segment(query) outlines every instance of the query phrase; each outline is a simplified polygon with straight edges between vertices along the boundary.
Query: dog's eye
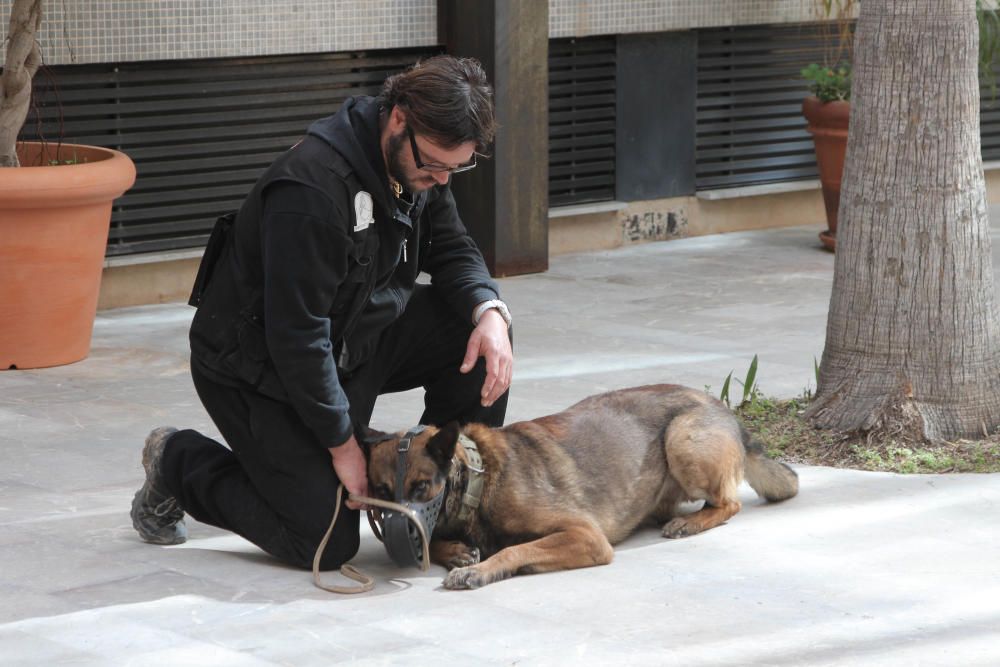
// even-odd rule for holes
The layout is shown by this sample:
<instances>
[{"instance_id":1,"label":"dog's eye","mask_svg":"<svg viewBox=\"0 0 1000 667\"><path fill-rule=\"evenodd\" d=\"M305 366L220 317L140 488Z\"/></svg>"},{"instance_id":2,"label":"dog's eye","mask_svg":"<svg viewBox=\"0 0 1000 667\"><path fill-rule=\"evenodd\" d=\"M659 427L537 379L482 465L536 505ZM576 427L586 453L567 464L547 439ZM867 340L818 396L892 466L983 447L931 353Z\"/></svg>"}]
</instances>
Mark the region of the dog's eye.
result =
<instances>
[{"instance_id":1,"label":"dog's eye","mask_svg":"<svg viewBox=\"0 0 1000 667\"><path fill-rule=\"evenodd\" d=\"M393 497L391 491L387 485L383 484L380 484L375 487L376 498L384 500L389 500Z\"/></svg>"},{"instance_id":2,"label":"dog's eye","mask_svg":"<svg viewBox=\"0 0 1000 667\"><path fill-rule=\"evenodd\" d=\"M411 495L415 497L423 495L427 493L429 489L431 483L427 480L422 480L415 483L412 488Z\"/></svg>"}]
</instances>

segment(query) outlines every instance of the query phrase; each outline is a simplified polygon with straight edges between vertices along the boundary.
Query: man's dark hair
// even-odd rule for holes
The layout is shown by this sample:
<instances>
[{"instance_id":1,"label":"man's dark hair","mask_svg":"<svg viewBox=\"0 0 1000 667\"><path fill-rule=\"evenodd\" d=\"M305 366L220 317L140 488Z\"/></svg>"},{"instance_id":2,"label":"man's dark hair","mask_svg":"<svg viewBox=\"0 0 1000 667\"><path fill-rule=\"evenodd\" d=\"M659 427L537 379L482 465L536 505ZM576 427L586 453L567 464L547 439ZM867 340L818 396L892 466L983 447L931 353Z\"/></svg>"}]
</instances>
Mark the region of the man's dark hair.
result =
<instances>
[{"instance_id":1,"label":"man's dark hair","mask_svg":"<svg viewBox=\"0 0 1000 667\"><path fill-rule=\"evenodd\" d=\"M493 105L493 90L480 63L474 59L440 55L418 62L407 70L386 79L377 101L388 114L397 105L403 110L412 129L445 148L452 148L469 141L475 142L477 152L485 154L493 140L496 129Z\"/></svg>"}]
</instances>

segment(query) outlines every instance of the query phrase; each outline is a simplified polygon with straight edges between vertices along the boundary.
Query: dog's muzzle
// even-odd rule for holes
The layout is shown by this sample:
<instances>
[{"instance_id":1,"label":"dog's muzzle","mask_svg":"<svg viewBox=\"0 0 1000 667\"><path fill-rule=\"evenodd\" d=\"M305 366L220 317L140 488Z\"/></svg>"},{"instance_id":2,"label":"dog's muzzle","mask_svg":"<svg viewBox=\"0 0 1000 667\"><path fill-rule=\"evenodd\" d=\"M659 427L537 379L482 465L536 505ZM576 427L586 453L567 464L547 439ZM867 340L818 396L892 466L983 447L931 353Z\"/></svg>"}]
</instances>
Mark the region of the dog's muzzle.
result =
<instances>
[{"instance_id":1,"label":"dog's muzzle","mask_svg":"<svg viewBox=\"0 0 1000 667\"><path fill-rule=\"evenodd\" d=\"M423 555L425 551L424 539L429 541L445 498L445 489L428 501L421 503L404 501L404 481L406 469L406 463L412 439L424 430L425 426L417 426L410 429L399 442L397 448L395 503L405 508L409 511L385 510L382 514L382 528L384 545L391 559L400 567L423 567ZM414 524L419 521L420 527Z\"/></svg>"}]
</instances>

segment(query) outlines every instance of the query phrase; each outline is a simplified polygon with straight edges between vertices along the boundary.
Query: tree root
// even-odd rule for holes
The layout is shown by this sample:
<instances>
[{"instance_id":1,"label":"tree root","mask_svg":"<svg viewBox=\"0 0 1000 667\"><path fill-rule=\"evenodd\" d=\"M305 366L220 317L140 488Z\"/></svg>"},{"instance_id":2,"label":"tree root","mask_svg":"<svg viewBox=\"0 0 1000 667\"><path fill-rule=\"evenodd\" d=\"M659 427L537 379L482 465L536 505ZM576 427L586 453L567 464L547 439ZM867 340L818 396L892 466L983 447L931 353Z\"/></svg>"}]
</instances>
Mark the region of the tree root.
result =
<instances>
[{"instance_id":1,"label":"tree root","mask_svg":"<svg viewBox=\"0 0 1000 667\"><path fill-rule=\"evenodd\" d=\"M815 428L831 431L843 436L845 442L863 440L869 445L891 440L904 445L922 445L930 443L935 439L928 436L924 417L912 399L901 392L885 397L858 400L849 411L845 411L843 403L845 396L842 391L835 391L818 398L806 410L804 416Z\"/></svg>"}]
</instances>

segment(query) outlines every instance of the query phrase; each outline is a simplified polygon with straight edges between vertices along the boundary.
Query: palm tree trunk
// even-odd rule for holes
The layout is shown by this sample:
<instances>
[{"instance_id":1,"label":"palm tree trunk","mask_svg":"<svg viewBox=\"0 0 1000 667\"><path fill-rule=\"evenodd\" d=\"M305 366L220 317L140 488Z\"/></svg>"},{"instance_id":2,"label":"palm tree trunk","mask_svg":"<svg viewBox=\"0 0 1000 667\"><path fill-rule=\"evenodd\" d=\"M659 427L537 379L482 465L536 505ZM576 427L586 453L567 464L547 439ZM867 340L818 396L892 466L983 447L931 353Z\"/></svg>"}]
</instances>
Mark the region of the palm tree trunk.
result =
<instances>
[{"instance_id":1,"label":"palm tree trunk","mask_svg":"<svg viewBox=\"0 0 1000 667\"><path fill-rule=\"evenodd\" d=\"M994 290L990 236L980 147L977 63L978 37L974 0L865 0L861 5L854 46L855 61L848 149L842 188L834 283L816 400L805 415L816 426L844 431L906 432L932 439L973 437L1000 425L1000 322Z\"/></svg>"}]
</instances>

